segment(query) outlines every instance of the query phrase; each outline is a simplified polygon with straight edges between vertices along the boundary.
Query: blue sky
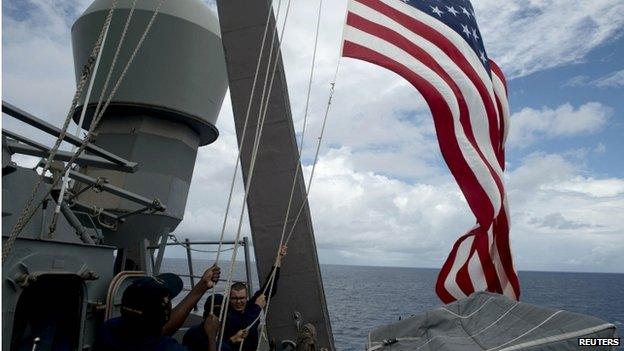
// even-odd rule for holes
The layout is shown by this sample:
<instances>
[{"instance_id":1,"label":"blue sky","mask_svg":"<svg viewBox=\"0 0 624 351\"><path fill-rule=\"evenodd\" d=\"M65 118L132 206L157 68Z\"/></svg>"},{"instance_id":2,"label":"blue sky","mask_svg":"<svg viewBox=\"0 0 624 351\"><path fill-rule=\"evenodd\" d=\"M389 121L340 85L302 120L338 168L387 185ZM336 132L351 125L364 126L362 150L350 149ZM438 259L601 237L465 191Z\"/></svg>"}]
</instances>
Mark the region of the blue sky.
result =
<instances>
[{"instance_id":1,"label":"blue sky","mask_svg":"<svg viewBox=\"0 0 624 351\"><path fill-rule=\"evenodd\" d=\"M624 5L621 0L513 0L474 0L474 7L489 56L499 63L509 79L512 130L507 147L507 185L512 215L512 247L519 270L624 272L624 156L624 60ZM456 238L469 229L474 220L457 186L441 158L428 108L419 94L406 81L391 72L357 60L343 58L310 202L321 262L395 266L440 267ZM41 0L7 0L3 1L2 98L59 125L64 118L75 86L69 27L88 5L90 0L45 1ZM219 232L237 151L230 101L227 95L218 120L219 140L199 151L184 221L176 231L179 238L215 239ZM346 1L340 0L323 9L317 61L313 83L304 152L305 174L309 174L331 79L337 65ZM314 35L316 1L294 1L282 47L294 120L300 138ZM3 126L51 144L52 140L4 117ZM237 213L242 205L242 186L237 182L232 213ZM227 235L233 237L237 217L229 218Z\"/></svg>"}]
</instances>

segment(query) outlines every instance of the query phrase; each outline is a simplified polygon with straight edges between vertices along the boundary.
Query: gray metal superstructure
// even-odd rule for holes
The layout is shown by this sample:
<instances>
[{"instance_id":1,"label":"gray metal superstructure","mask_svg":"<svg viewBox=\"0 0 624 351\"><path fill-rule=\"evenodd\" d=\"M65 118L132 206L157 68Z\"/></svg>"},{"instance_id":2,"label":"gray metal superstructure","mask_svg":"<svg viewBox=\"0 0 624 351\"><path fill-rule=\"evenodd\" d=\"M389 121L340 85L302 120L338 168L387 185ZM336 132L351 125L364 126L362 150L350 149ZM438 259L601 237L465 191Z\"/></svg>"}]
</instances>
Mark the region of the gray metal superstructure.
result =
<instances>
[{"instance_id":1,"label":"gray metal superstructure","mask_svg":"<svg viewBox=\"0 0 624 351\"><path fill-rule=\"evenodd\" d=\"M20 235L3 265L3 319L2 349L16 350L27 346L29 335L42 325L51 326L52 334L67 341L73 350L88 350L92 347L96 328L103 321L109 286L117 271L134 270L151 271L148 247L165 241L183 218L198 147L214 142L217 137L216 119L227 88L224 60L217 17L201 0L168 1L163 6L118 91L95 131L97 136L76 163L81 168L68 173L75 183L66 194L54 231L49 228L60 187L56 187L44 201ZM47 157L51 148L7 130L3 132L3 159L2 234L5 245L39 175L36 170L21 167L12 162L12 154L17 153ZM81 74L113 1L99 0L93 3L75 23L72 34L77 77ZM83 105L88 106L84 128L88 128L132 2L128 0L120 0L114 14L91 97L86 104L81 103L74 116L77 120ZM105 98L119 77L159 1L146 0L138 2ZM2 112L56 137L60 133L58 128L4 101ZM59 152L35 199L36 205L50 189L52 179L62 176L62 168L71 155L67 152ZM75 145L82 141L68 134L64 140ZM163 250L158 250L158 257L162 258Z\"/></svg>"}]
</instances>

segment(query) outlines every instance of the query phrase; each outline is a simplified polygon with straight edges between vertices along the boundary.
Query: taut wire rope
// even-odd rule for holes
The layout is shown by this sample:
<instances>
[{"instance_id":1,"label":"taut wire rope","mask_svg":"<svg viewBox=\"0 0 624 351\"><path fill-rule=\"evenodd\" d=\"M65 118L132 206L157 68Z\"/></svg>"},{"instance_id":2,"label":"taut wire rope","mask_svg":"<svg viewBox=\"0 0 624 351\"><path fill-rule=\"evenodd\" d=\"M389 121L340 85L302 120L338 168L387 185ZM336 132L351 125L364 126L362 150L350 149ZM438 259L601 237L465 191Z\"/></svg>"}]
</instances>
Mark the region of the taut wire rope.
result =
<instances>
[{"instance_id":1,"label":"taut wire rope","mask_svg":"<svg viewBox=\"0 0 624 351\"><path fill-rule=\"evenodd\" d=\"M277 52L275 57L275 61L271 70L271 78L267 93L266 90L266 85L269 73L267 72L262 93L262 98L260 106L260 120L258 125L257 125L247 180L245 187L245 193L239 217L239 221L237 231L232 258L229 271L227 285L225 291L224 301L222 306L228 306L229 300L229 294L234 268L242 226L245 205L249 192L250 187L252 182L254 169L265 120L269 104L268 104L272 90L275 75L279 61L279 50L281 46L281 42L278 37L277 48ZM221 331L219 340L218 349L220 351L222 343L228 308L225 307L221 309ZM282 39L284 36L290 8L292 1L289 0L286 9L281 34ZM269 56L269 68L273 53L275 36L273 36ZM264 98L266 92L266 104Z\"/></svg>"},{"instance_id":2,"label":"taut wire rope","mask_svg":"<svg viewBox=\"0 0 624 351\"><path fill-rule=\"evenodd\" d=\"M80 137L80 131L83 124L86 113L86 106L90 98L92 91L93 85L94 85L103 51L104 50L100 49L96 59L85 97L83 101L83 108L80 115L78 124L77 125L74 134L75 137ZM57 201L57 205L55 211L56 216L60 211L65 192L69 182L69 170L64 173L61 189ZM105 45L110 26L109 24L106 28L101 45L102 49ZM73 145L71 151L72 155L76 149L76 145Z\"/></svg>"}]
</instances>

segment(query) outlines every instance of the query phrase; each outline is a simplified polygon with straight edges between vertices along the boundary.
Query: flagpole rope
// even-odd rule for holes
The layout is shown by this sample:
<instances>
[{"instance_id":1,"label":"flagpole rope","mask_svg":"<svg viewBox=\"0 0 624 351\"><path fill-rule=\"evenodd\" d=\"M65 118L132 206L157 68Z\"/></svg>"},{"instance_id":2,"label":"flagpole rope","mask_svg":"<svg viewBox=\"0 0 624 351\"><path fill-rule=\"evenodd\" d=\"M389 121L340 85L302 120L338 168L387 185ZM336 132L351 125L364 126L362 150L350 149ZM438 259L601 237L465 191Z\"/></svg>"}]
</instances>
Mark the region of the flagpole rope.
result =
<instances>
[{"instance_id":1,"label":"flagpole rope","mask_svg":"<svg viewBox=\"0 0 624 351\"><path fill-rule=\"evenodd\" d=\"M341 59L339 59L333 81L331 84L330 92L324 116L320 135L318 139L314 162L311 174L309 178L308 187L303 200L288 236L284 242L284 245L287 245L292 235L297 222L306 203L310 190L314 174L315 168L318 162L319 153L329 112L335 89L336 80ZM276 270L274 270L270 276L263 293L266 293L266 288L269 288L269 294L267 297L267 305L264 313L268 316L268 308L269 310L274 278L275 280ZM260 319L259 315L247 328L249 328Z\"/></svg>"},{"instance_id":2,"label":"flagpole rope","mask_svg":"<svg viewBox=\"0 0 624 351\"><path fill-rule=\"evenodd\" d=\"M229 211L234 183L238 168L239 162L242 163L241 156L245 138L247 125L259 72L259 68L262 60L262 54L264 50L264 46L272 12L272 6L268 10L263 39L261 46L253 82L244 125L235 168L230 189L230 193L223 224L222 229L219 248L217 250L217 257L215 263L217 265L223 243L224 234L227 218ZM258 121L254 138L254 142L253 146L255 146L258 130L258 126L261 122L261 114L264 101L264 97L266 90L266 78L269 74L274 42L277 30L277 25L272 30L272 36L269 53L269 60L267 61L266 74L264 81L258 115ZM282 1L278 2L276 22L279 18ZM215 297L213 292L211 300L211 313L213 313ZM228 276L227 285L231 284L233 273L233 269ZM219 319L224 321L224 313L228 313L221 308ZM233 249L237 250L237 243L235 242ZM254 156L252 146L252 161ZM229 290L226 286L226 291L229 295ZM220 328L224 329L224 323ZM232 256L234 258L234 251ZM212 288L214 292L215 287Z\"/></svg>"},{"instance_id":3,"label":"flagpole rope","mask_svg":"<svg viewBox=\"0 0 624 351\"><path fill-rule=\"evenodd\" d=\"M296 169L294 174L286 213L284 219L282 231L277 249L274 266L277 265L287 226L291 208L298 175L301 168L301 160L303 151L309 106L315 66L320 28L320 24L323 2L323 0L320 0L318 8L314 45L311 65L308 83L305 109L304 110L304 116L301 139L298 158L296 162ZM272 292L276 273L276 269L273 269L269 278L269 284L265 286L263 293L267 299L267 304L265 310L265 316L268 316ZM260 319L260 315L246 328L250 328ZM267 287L269 290L268 297L266 294ZM259 332L258 346L260 342L260 334ZM334 83L336 78L334 75ZM262 328L265 328L264 323ZM325 124L323 123L323 129Z\"/></svg>"}]
</instances>

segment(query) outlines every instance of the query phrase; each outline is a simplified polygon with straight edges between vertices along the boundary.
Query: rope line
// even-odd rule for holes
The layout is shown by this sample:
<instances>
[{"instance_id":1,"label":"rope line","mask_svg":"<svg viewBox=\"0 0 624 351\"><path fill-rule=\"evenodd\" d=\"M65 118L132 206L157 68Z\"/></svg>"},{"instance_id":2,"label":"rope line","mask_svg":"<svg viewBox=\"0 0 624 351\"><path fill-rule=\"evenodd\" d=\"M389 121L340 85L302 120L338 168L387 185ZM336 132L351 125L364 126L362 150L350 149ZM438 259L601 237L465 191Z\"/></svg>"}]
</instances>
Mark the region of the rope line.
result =
<instances>
[{"instance_id":1,"label":"rope line","mask_svg":"<svg viewBox=\"0 0 624 351\"><path fill-rule=\"evenodd\" d=\"M224 218L221 230L218 249L214 265L218 265L224 239L225 231L235 183L239 165L241 162L241 156L246 134L247 127L256 86L258 76L267 36L269 24L272 11L268 11L264 32L253 80L251 91L247 107L244 124L242 131L242 135L232 177ZM214 311L215 296L214 291L215 287L213 287L210 310L211 315ZM281 0L279 0L277 12L279 17L279 12L281 5ZM275 36L276 26L273 32L273 36ZM267 63L267 70L271 62Z\"/></svg>"},{"instance_id":2,"label":"rope line","mask_svg":"<svg viewBox=\"0 0 624 351\"><path fill-rule=\"evenodd\" d=\"M128 14L121 36L117 45L115 53L108 71L108 73L102 89L94 115L97 116L114 69L119 56L120 50L126 37L127 31L137 4L137 0L134 0ZM62 185L55 210L50 227L50 231L48 237L52 238L55 230L65 190L69 177L69 173L70 169L73 165L73 161L68 163L70 166L64 173ZM95 80L95 76L96 70L94 70L94 74L91 79L87 94L84 101L79 123L77 126L76 135L78 137L87 109L92 87ZM102 52L100 49L100 54L95 64L99 64L99 60ZM72 153L75 153L76 146L74 145L72 149Z\"/></svg>"},{"instance_id":3,"label":"rope line","mask_svg":"<svg viewBox=\"0 0 624 351\"><path fill-rule=\"evenodd\" d=\"M289 241L292 236L294 229L305 205L310 191L315 169L318 159L320 149L320 145L321 146L327 119L329 112L335 88L336 81L339 69L340 60L339 60L334 77L333 82L329 84L331 85L330 92L326 109L321 129L320 137L318 139L316 152L311 173L308 184L308 187L303 200L288 236L285 241L283 245L287 245ZM275 277L275 272L273 272L269 279L270 282L269 285L272 290L273 281ZM270 295L269 295L267 302L267 307L269 306L270 300ZM273 293L270 289L270 294Z\"/></svg>"},{"instance_id":4,"label":"rope line","mask_svg":"<svg viewBox=\"0 0 624 351\"><path fill-rule=\"evenodd\" d=\"M32 208L32 204L36 197L37 193L46 173L49 169L62 141L65 137L71 119L82 94L86 82L90 75L102 45L105 33L110 25L114 11L117 6L117 0L113 0L110 8L108 12L103 26L91 52L83 71L75 92L67 115L60 133L52 148L41 173L31 192L31 196L24 206L17 221L13 227L10 235L3 246L2 253L2 263L5 263L13 248L16 239L23 229L33 216L38 207L43 203L49 194L46 194L39 202L36 207Z\"/></svg>"},{"instance_id":5,"label":"rope line","mask_svg":"<svg viewBox=\"0 0 624 351\"><path fill-rule=\"evenodd\" d=\"M314 44L312 59L308 83L305 109L304 110L304 116L301 140L298 158L296 162L296 168L292 183L290 194L279 243L277 247L277 251L274 265L276 265L278 261L288 222L298 175L301 168L301 160L305 138L305 133L306 129L310 98L317 52L319 34L320 30L320 24L323 0L320 0L318 10ZM276 272L275 268L271 273L269 280L269 284L265 287L263 293L267 298L267 303L264 312L265 316L269 316L268 315ZM258 346L260 343L260 339L262 334L265 330L267 324L263 324L258 326L261 330L258 337ZM251 328L260 318L260 314L247 328ZM269 289L268 295L266 295L266 289Z\"/></svg>"},{"instance_id":6,"label":"rope line","mask_svg":"<svg viewBox=\"0 0 624 351\"><path fill-rule=\"evenodd\" d=\"M266 84L269 72L267 70L267 75L265 79L260 107L260 121L256 131L247 180L245 188L245 192L240 214L236 237L228 279L223 305L228 306L231 281L234 270L234 263L237 255L239 238L241 233L243 217L245 208L245 204L248 196L253 177L259 146L268 109L270 96L272 91L275 75L279 61L279 50L281 46L281 42L278 37L277 50L274 64L272 68L272 72L268 90L266 94L266 105L264 97L266 89ZM227 314L228 309L225 308L221 311L223 315L221 329L221 333L218 347L218 351L221 351L221 347ZM284 17L284 22L282 27L281 36L283 39L290 9L292 1L289 0ZM274 30L269 57L269 68L273 56L274 42L276 38Z\"/></svg>"}]
</instances>

